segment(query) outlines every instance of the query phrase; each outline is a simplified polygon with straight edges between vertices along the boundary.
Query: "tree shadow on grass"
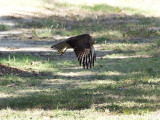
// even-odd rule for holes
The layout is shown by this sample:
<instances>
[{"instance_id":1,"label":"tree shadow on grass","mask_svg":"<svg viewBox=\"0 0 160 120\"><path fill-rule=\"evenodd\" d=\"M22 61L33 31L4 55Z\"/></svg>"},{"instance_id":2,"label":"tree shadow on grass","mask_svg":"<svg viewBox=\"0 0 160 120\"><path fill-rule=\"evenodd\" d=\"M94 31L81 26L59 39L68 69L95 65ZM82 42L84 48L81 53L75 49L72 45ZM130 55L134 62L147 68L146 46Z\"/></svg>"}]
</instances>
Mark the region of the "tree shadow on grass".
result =
<instances>
[{"instance_id":1,"label":"tree shadow on grass","mask_svg":"<svg viewBox=\"0 0 160 120\"><path fill-rule=\"evenodd\" d=\"M27 71L22 70L17 68L11 67L1 64L0 65L0 71L1 75L12 74L18 75L19 76L23 76L24 77L33 75L33 74Z\"/></svg>"},{"instance_id":2,"label":"tree shadow on grass","mask_svg":"<svg viewBox=\"0 0 160 120\"><path fill-rule=\"evenodd\" d=\"M45 109L60 109L75 110L86 109L94 107L96 110L100 110L105 111L107 108L110 112L119 113L125 113L129 114L133 113L137 114L138 113L143 113L149 111L155 111L160 109L159 101L158 96L160 96L159 84L156 80L156 78L159 78L158 72L159 68L154 66L158 63L158 58L129 58L125 59L114 59L98 60L98 62L106 63L113 63L111 64L106 64L103 68L99 69L98 63L94 70L86 70L95 73L95 75L85 76L79 75L78 78L73 76L69 77L61 75L56 76L56 77L65 81L65 83L60 83L63 87L54 87L60 85L52 83L49 87L51 89L46 91L44 86L44 91L36 92L26 92L25 94L12 97L8 97L4 98L0 97L0 108L5 109L8 107L12 109L17 109L21 110L38 108ZM85 88L86 87L75 86L71 88L67 88L66 84L73 84L71 83L66 83L67 81L75 81L80 80L80 84L85 84L86 82L90 82L91 78L93 82L94 81L114 81L114 83L94 84L90 83L91 85ZM110 74L112 75L103 74L103 69L105 72L114 71L121 73L123 74L118 75ZM59 68L59 72L66 72L66 70L57 66ZM78 72L83 71L83 69L80 69L74 72ZM155 79L154 81L150 81L150 79Z\"/></svg>"},{"instance_id":3,"label":"tree shadow on grass","mask_svg":"<svg viewBox=\"0 0 160 120\"><path fill-rule=\"evenodd\" d=\"M48 91L33 93L29 93L25 94L25 96L14 97L4 98L0 98L1 103L0 104L0 108L3 109L9 108L19 110L34 109L36 108L48 110L49 109L58 109L77 110L86 109L94 107L97 110L104 110L104 112L107 108L110 112L119 113L125 113L129 114L134 113L143 113L149 111L154 111L160 108L159 102L160 102L159 100L154 98L150 99L144 98L144 96L149 96L147 97L154 95L158 96L160 91L156 89L150 90L146 90L142 88L136 89L131 89L121 90L120 91L119 86L105 85L101 85L99 86L91 89L87 88L81 89L83 88L69 89L71 90L64 89L53 91Z\"/></svg>"}]
</instances>

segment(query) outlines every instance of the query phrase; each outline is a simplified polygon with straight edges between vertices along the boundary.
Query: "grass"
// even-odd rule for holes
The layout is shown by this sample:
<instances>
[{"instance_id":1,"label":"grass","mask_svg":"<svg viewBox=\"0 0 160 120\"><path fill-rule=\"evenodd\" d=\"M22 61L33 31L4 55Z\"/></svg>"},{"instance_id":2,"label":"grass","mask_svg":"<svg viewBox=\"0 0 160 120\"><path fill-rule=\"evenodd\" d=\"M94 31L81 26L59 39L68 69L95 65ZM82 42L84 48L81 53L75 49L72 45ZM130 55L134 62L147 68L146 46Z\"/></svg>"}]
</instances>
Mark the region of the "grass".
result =
<instances>
[{"instance_id":1,"label":"grass","mask_svg":"<svg viewBox=\"0 0 160 120\"><path fill-rule=\"evenodd\" d=\"M49 36L51 37L55 35L67 36L71 36L79 34L88 33L89 33L93 34L96 39L98 43L103 43L106 41L120 40L125 41L129 41L126 39L141 38L152 38L156 37L160 35L159 29L155 29L160 27L158 18L150 17L145 17L142 15L137 15L127 16L129 15L121 16L109 17L102 15L101 16L95 15L99 18L92 18L92 16L86 17L82 17L78 16L74 17L68 16L68 18L64 18L59 16L55 16L46 18L35 19L35 20L31 22L27 22L23 23L23 28L28 27L32 28L33 29L32 34L32 36L39 38L40 37L45 37ZM115 23L113 24L109 24L113 22ZM99 13L94 13L97 14Z\"/></svg>"},{"instance_id":2,"label":"grass","mask_svg":"<svg viewBox=\"0 0 160 120\"><path fill-rule=\"evenodd\" d=\"M148 51L150 51L150 54L153 56L160 56L160 44L159 40L160 42L159 38L155 40L153 45L149 47L148 46Z\"/></svg>"},{"instance_id":3,"label":"grass","mask_svg":"<svg viewBox=\"0 0 160 120\"><path fill-rule=\"evenodd\" d=\"M100 19L96 20L88 18L83 18L80 20L71 20L76 22L72 24L64 22L66 21L66 20L62 18L55 17L53 21L53 18L49 18L44 21L43 18L40 24L35 21L31 23L25 23L24 27L27 26L29 26L34 27L34 31L32 31L33 36L41 37L44 36L52 36L56 35L67 36L71 36L88 32L96 35L94 36L97 37L98 43L102 43L106 41L107 40L122 40L136 38L134 37L141 38L151 38L156 37L160 35L159 30L154 29L154 27L158 27L159 25L157 19L153 18L144 18L140 16L134 17L133 22L127 21L128 17L127 16L122 18L117 18L114 20L106 18L103 18L103 16L100 16ZM111 20L114 22L115 21L121 21L114 24L110 24ZM108 21L104 21L103 19L108 19ZM132 19L133 18L128 18L130 19ZM138 29L137 27L138 25Z\"/></svg>"},{"instance_id":4,"label":"grass","mask_svg":"<svg viewBox=\"0 0 160 120\"><path fill-rule=\"evenodd\" d=\"M159 57L153 58L137 58L115 59L100 59L97 61L94 69L85 71L79 68L74 70L74 74L72 74L73 70L78 64L77 62L73 62L64 60L49 60L43 57L38 57L22 55L15 54L15 55L1 57L0 61L1 63L8 64L14 67L18 67L22 69L28 70L29 67L31 71L36 70L40 72L50 72L54 73L53 76L47 73L44 77L40 75L36 76L22 77L11 74L3 76L1 76L1 80L0 84L1 88L1 99L0 106L2 110L5 109L7 114L11 109L11 113L7 116L11 118L14 113L17 118L22 118L18 115L20 111L15 112L13 111L20 110L26 110L30 113L25 113L22 111L23 114L27 114L26 119L32 115L29 110L40 109L40 111L47 110L45 113L47 117L53 116L53 118L58 118L60 113L63 119L66 115L70 120L74 115L77 119L86 118L85 113L86 112L90 113L91 111L96 114L101 114L107 112L104 118L107 118L107 114L121 114L125 115L132 114L141 114L140 118L143 118L143 115L148 114L159 109L160 108L158 96L159 96L159 74L160 70L157 64L160 64ZM30 62L35 61L39 62L38 66L32 66ZM7 87L8 85L16 83L14 87ZM76 115L78 111L81 112L80 115ZM57 112L53 111L53 109L57 109ZM93 118L91 116L90 115L89 119ZM83 76L84 72L86 75ZM5 118L5 115L2 116ZM52 116L52 112L54 113Z\"/></svg>"},{"instance_id":5,"label":"grass","mask_svg":"<svg viewBox=\"0 0 160 120\"><path fill-rule=\"evenodd\" d=\"M25 4L26 1L21 1L17 0L13 2L9 0L9 2L4 1L5 5L12 6L12 5L25 7L28 6L42 10L52 11L53 14L44 16L40 13L40 17L34 16L31 22L28 22L27 17L24 17L24 21L16 19L19 24L18 29L30 29L29 33L32 35L33 39L44 38L50 39L57 36L66 37L84 33L90 33L97 42L96 49L98 57L94 69L84 70L80 67L76 58L68 59L67 55L61 56L57 56L54 52L49 55L38 55L38 56L31 54L2 54L0 58L0 63L4 64L13 68L17 68L21 70L21 74L11 72L7 74L0 74L0 118L5 119L55 119L59 120L86 119L108 120L119 119L123 120L127 119L132 120L141 120L160 119L156 115L160 109L160 102L159 98L160 94L160 70L159 66L160 62L160 44L159 39L160 33L159 29L160 25L159 19L157 16L159 12L155 14L153 5L149 10L149 14L144 7L145 5L136 9L131 3L136 4L137 1L131 2L129 0L118 5L100 4L76 3L51 1L39 1L35 0L35 3L29 1ZM5 25L2 25L2 30L5 30ZM124 4L128 2L128 6Z\"/></svg>"},{"instance_id":6,"label":"grass","mask_svg":"<svg viewBox=\"0 0 160 120\"><path fill-rule=\"evenodd\" d=\"M32 34L33 37L38 37L36 38L49 36L51 37L55 35L67 36L71 36L84 33L90 33L95 34L95 37L112 40L122 39L122 40L131 38L136 37L144 37L142 38L154 37L159 36L159 29L155 29L153 28L158 28L160 26L158 18L150 16L146 17L143 15L148 13L146 12L148 11L143 12L143 11L127 7L113 6L105 4L87 5L78 5L67 3L55 2L51 1L48 3L44 4L44 6L47 4L48 7L51 6L51 8L45 8L48 10L55 10L59 11L62 7L68 14L67 18L62 16L64 16L63 14L60 16L54 15L50 17L43 16L39 18L36 18L30 22L19 22L20 26L24 28L28 28L28 27L33 29ZM70 15L73 10L76 13L74 17ZM83 15L89 14L87 13L91 13L87 17L83 17ZM81 14L77 14L78 10L83 12ZM104 40L100 40L100 42L104 42ZM110 24L110 23L114 22L114 24ZM118 14L116 15L111 15L113 14ZM102 15L99 14L101 13Z\"/></svg>"},{"instance_id":7,"label":"grass","mask_svg":"<svg viewBox=\"0 0 160 120\"><path fill-rule=\"evenodd\" d=\"M107 13L119 13L123 11L124 12L128 14L140 14L144 12L137 9L135 9L124 7L125 8L119 7L113 7L109 5L105 4L97 4L92 6L87 6L85 5L80 8L84 9L89 10L93 12L99 12L99 11Z\"/></svg>"},{"instance_id":8,"label":"grass","mask_svg":"<svg viewBox=\"0 0 160 120\"><path fill-rule=\"evenodd\" d=\"M9 27L8 26L4 24L0 24L0 31L4 31L9 30Z\"/></svg>"}]
</instances>

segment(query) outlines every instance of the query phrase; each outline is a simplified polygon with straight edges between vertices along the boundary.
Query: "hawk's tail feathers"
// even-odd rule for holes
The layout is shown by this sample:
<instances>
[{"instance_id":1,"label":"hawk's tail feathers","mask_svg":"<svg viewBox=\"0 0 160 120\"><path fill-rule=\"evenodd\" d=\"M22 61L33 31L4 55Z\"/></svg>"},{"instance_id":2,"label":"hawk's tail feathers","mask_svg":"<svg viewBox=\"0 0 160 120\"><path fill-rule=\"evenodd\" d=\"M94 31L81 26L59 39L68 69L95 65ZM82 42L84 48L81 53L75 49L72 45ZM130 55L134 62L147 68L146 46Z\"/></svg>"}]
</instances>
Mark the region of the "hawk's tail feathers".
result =
<instances>
[{"instance_id":1,"label":"hawk's tail feathers","mask_svg":"<svg viewBox=\"0 0 160 120\"><path fill-rule=\"evenodd\" d=\"M61 42L57 44L56 44L50 47L52 48L58 51L58 52L63 54L63 51L64 53L67 48L66 43L67 42Z\"/></svg>"}]
</instances>

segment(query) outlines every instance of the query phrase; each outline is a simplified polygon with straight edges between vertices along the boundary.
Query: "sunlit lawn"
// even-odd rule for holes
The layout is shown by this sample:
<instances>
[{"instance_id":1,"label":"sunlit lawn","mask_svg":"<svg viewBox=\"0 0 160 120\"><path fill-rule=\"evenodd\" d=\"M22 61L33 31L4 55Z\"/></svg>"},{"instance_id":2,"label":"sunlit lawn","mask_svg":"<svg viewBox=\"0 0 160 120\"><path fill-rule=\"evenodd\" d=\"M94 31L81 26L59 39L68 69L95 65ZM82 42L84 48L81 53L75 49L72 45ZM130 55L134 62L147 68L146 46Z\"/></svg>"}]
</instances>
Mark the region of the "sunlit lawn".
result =
<instances>
[{"instance_id":1,"label":"sunlit lawn","mask_svg":"<svg viewBox=\"0 0 160 120\"><path fill-rule=\"evenodd\" d=\"M131 1L128 1L128 6L125 4L112 6L107 4L95 4L89 5L83 1L78 4L69 1L64 3L55 1L51 1L47 3L43 1L36 1L36 5L29 1L25 5L25 2L12 2L8 0L8 2L4 1L5 5L11 6L11 5L37 8L45 10L57 11L60 13L46 17L42 16L37 18L33 18L33 21L29 22L18 21L19 17L17 19L18 23L16 27L20 29L24 28L29 29L29 34L36 40L44 37L48 39L58 35L63 37L86 33L90 33L97 42L96 46L97 56L97 60L93 69L85 70L80 67L76 58L69 59L68 54L74 54L69 52L65 55L60 57L53 52L49 55L36 55L24 53L25 54L2 54L0 57L0 63L4 64L13 68L17 68L21 70L20 74L10 73L0 75L0 118L5 119L69 119L67 120L76 119L96 119L103 120L124 119L137 120L141 119L146 120L159 118L155 115L160 109L160 44L159 40L160 32L160 24L159 19L150 8L150 12L148 13L145 8L137 9L131 6ZM1 25L0 30L7 30L5 25ZM28 34L20 36L20 37L25 39ZM73 10L80 11L80 13L73 12ZM67 15L61 14L65 11Z\"/></svg>"},{"instance_id":2,"label":"sunlit lawn","mask_svg":"<svg viewBox=\"0 0 160 120\"><path fill-rule=\"evenodd\" d=\"M29 76L20 76L12 74L1 76L1 80L0 84L1 88L1 100L0 104L1 108L6 114L2 114L4 118L12 118L14 114L15 118L22 117L23 115L27 115L26 118L34 118L33 114L39 114L37 116L56 118L62 117L63 120L67 115L67 119L71 119L75 118L80 119L89 117L89 119L96 118L98 114L102 114L101 118L102 117L107 117L111 114L124 114L123 118L127 118L125 115L136 114L140 114L142 118L144 114L148 114L157 110L160 108L159 100L160 92L159 82L160 84L159 75L160 70L159 67L160 62L159 57L153 58L139 58L109 59L111 58L98 59L96 63L95 68L91 70L84 70L79 67L77 68L78 64L77 61L61 60L48 60L43 57L39 57L19 55L18 54L9 57L7 56L0 59L1 63L8 64L11 66L19 68L30 71L36 71L40 73L43 72L46 74L41 74ZM39 65L31 65L31 61L37 61ZM93 111L93 116L86 116L86 112L90 115ZM35 110L35 113L34 112L30 114L31 110ZM19 110L23 110L21 115ZM14 86L8 86L14 83ZM42 113L37 112L39 109ZM23 112L24 109L27 112Z\"/></svg>"}]
</instances>

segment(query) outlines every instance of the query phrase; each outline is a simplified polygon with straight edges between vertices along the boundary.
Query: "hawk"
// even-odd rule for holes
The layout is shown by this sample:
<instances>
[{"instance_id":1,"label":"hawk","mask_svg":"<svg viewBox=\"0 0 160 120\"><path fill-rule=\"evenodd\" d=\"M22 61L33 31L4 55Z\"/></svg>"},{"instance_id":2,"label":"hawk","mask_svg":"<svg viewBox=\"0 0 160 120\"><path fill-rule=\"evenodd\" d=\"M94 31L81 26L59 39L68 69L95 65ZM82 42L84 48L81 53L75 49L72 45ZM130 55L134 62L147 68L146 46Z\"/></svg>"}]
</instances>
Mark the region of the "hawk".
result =
<instances>
[{"instance_id":1,"label":"hawk","mask_svg":"<svg viewBox=\"0 0 160 120\"><path fill-rule=\"evenodd\" d=\"M76 55L78 59L80 66L83 65L83 68L88 68L86 69L94 67L94 62L96 59L96 55L95 50L93 46L93 45L95 42L89 34L81 34L83 35L79 35L77 36L71 37L52 46L50 47L56 50L63 55L68 48L73 48Z\"/></svg>"}]
</instances>

